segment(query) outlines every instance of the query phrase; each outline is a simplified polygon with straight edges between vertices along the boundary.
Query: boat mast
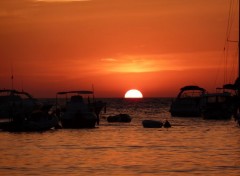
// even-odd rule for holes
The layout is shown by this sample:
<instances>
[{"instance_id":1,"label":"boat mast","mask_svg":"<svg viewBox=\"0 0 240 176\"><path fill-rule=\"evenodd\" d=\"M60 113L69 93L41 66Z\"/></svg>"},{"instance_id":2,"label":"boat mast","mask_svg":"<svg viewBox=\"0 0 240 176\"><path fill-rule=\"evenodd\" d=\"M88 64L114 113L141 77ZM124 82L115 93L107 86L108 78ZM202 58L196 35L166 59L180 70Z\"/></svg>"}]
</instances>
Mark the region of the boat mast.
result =
<instances>
[{"instance_id":1,"label":"boat mast","mask_svg":"<svg viewBox=\"0 0 240 176\"><path fill-rule=\"evenodd\" d=\"M239 0L238 1L238 14L239 12L238 17L239 18L238 25L238 41L235 42L238 42L238 75L234 84L236 85L234 86L237 86L240 92L240 55L239 57L240 51L240 43L239 45L240 39L240 5Z\"/></svg>"},{"instance_id":2,"label":"boat mast","mask_svg":"<svg viewBox=\"0 0 240 176\"><path fill-rule=\"evenodd\" d=\"M11 87L13 91L13 78L14 80L13 73L13 66L11 64Z\"/></svg>"},{"instance_id":3,"label":"boat mast","mask_svg":"<svg viewBox=\"0 0 240 176\"><path fill-rule=\"evenodd\" d=\"M240 51L240 47L239 43L240 39L240 4L238 0L238 11L239 15L238 16L239 20L238 27L239 32L238 35L238 80L240 77L240 55L239 57Z\"/></svg>"}]
</instances>

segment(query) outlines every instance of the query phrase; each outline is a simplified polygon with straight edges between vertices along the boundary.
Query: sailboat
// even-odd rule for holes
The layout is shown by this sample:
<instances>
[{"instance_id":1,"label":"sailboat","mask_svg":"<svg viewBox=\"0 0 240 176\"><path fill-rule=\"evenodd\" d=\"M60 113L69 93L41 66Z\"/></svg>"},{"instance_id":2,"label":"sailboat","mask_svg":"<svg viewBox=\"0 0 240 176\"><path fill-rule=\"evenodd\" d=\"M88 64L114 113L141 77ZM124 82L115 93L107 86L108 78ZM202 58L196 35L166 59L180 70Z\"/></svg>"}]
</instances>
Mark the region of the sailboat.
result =
<instances>
[{"instance_id":1,"label":"sailboat","mask_svg":"<svg viewBox=\"0 0 240 176\"><path fill-rule=\"evenodd\" d=\"M217 88L218 91L214 93L210 93L203 95L203 100L202 98L203 104L202 110L203 118L205 119L226 120L230 120L234 114L235 119L238 119L240 125L240 116L238 112L239 112L240 108L240 79L239 81L240 75L240 67L239 46L239 39L240 33L238 31L238 41L234 41L229 39L230 29L232 28L228 27L228 29L227 34L228 34L226 42L231 42L238 43L238 77L235 82L236 83L230 84L226 84L221 88ZM230 14L234 13L232 12L233 1L231 1L230 12L229 15ZM231 15L228 17L230 18ZM239 1L238 4L239 6Z\"/></svg>"}]
</instances>

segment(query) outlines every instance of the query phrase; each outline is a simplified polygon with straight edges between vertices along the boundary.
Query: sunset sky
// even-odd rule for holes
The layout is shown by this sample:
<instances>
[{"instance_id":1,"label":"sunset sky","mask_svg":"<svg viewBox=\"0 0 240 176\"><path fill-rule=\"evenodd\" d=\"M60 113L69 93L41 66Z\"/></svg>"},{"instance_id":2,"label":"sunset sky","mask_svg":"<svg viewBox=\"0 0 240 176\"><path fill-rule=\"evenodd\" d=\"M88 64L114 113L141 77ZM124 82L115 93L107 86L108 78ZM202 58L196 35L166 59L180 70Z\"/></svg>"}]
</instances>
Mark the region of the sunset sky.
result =
<instances>
[{"instance_id":1,"label":"sunset sky","mask_svg":"<svg viewBox=\"0 0 240 176\"><path fill-rule=\"evenodd\" d=\"M89 89L94 85L96 97L123 97L126 91L130 89L137 89L141 91L144 97L172 97L176 96L180 88L186 85L197 85L203 87L209 91L213 91L222 84L234 81L237 75L237 60L236 43L230 43L229 48L229 56L226 62L224 50L228 23L230 0L105 0L0 0L0 89L11 88L11 75L14 74L14 88L27 91L35 97L54 97L57 91ZM234 0L233 9L235 13L229 37L230 40L238 41L238 7L237 0ZM230 72L224 73L227 62Z\"/></svg>"}]
</instances>

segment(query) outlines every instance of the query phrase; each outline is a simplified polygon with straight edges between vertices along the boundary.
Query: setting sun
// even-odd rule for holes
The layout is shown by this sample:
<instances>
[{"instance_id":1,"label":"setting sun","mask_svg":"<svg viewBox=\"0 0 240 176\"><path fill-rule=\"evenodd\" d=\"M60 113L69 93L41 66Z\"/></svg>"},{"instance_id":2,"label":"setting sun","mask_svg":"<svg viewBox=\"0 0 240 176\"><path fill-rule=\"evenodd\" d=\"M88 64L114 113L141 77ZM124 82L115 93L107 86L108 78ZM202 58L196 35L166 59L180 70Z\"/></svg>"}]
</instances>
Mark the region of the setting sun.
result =
<instances>
[{"instance_id":1,"label":"setting sun","mask_svg":"<svg viewBox=\"0 0 240 176\"><path fill-rule=\"evenodd\" d=\"M124 97L127 98L143 98L143 97L142 93L138 90L134 89L130 89L132 90L129 90L126 92Z\"/></svg>"}]
</instances>

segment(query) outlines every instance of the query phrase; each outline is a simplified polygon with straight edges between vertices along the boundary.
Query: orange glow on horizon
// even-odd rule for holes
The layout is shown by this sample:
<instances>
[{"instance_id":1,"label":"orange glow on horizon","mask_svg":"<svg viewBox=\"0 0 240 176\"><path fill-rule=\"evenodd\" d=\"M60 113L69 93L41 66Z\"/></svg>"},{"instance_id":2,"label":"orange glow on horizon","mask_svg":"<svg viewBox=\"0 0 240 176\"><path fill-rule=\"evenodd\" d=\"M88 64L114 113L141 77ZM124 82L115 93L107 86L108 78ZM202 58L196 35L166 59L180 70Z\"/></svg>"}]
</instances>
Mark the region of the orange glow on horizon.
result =
<instances>
[{"instance_id":1,"label":"orange glow on horizon","mask_svg":"<svg viewBox=\"0 0 240 176\"><path fill-rule=\"evenodd\" d=\"M226 83L233 83L237 75L237 61L236 52L238 45L234 43L229 45L232 49L227 52L233 56L226 61L224 57L224 48L230 3L226 0L216 3L216 1L185 1L181 3L175 1L163 0L159 1L155 0L142 1L104 0L27 0L22 1L0 1L0 16L1 20L0 27L0 57L1 61L0 70L0 89L11 88L11 71L13 71L14 79L14 88L27 91L35 97L54 97L59 90L70 90L89 89L94 84L96 97L122 97L126 90L132 87L139 87L146 97L175 97L181 87L188 85L198 85L208 90L212 91ZM235 41L238 37L238 15L231 24L232 33L229 39ZM228 69L230 73L223 73ZM238 8L234 8L238 14Z\"/></svg>"}]
</instances>

